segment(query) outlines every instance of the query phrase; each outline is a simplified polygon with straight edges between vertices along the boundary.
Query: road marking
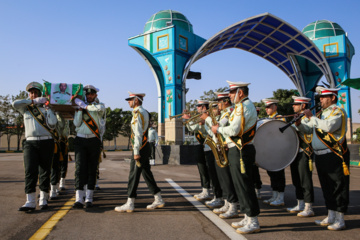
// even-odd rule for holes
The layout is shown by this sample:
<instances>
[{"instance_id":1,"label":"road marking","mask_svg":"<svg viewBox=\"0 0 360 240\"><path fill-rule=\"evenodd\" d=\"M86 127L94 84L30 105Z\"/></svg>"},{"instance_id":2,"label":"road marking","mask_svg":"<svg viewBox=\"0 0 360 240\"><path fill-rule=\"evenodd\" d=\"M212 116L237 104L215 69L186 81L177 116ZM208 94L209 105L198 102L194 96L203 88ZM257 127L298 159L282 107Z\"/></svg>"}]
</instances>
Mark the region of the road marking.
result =
<instances>
[{"instance_id":1,"label":"road marking","mask_svg":"<svg viewBox=\"0 0 360 240\"><path fill-rule=\"evenodd\" d=\"M30 240L41 240L46 238L50 233L55 225L59 222L61 218L63 218L72 207L75 201L75 197L73 197L63 205L55 214L51 216L51 218L38 229L29 239Z\"/></svg>"},{"instance_id":2,"label":"road marking","mask_svg":"<svg viewBox=\"0 0 360 240\"><path fill-rule=\"evenodd\" d=\"M178 192L187 200L191 203L206 217L211 221L225 234L231 239L237 239L246 240L246 239L243 235L236 233L236 230L230 226L227 222L220 218L207 207L200 202L198 201L182 188L171 179L167 178L165 180Z\"/></svg>"}]
</instances>

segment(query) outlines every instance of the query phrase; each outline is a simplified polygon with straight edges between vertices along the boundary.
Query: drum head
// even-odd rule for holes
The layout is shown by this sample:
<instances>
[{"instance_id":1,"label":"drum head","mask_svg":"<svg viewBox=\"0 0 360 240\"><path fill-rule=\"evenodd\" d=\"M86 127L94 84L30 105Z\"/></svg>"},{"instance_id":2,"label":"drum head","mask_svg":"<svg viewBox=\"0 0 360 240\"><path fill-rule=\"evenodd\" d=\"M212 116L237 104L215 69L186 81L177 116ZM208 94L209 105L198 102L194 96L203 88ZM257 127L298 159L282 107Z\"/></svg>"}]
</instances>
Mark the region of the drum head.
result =
<instances>
[{"instance_id":1,"label":"drum head","mask_svg":"<svg viewBox=\"0 0 360 240\"><path fill-rule=\"evenodd\" d=\"M279 129L280 128L286 125L286 123L280 120L273 120L263 123L257 130L254 139L254 144L256 151L256 157L255 157L257 165L262 168L269 171L277 171L281 170L285 168L293 162L297 155L299 148L299 142L298 137L296 131L293 127L288 127L282 134Z\"/></svg>"}]
</instances>

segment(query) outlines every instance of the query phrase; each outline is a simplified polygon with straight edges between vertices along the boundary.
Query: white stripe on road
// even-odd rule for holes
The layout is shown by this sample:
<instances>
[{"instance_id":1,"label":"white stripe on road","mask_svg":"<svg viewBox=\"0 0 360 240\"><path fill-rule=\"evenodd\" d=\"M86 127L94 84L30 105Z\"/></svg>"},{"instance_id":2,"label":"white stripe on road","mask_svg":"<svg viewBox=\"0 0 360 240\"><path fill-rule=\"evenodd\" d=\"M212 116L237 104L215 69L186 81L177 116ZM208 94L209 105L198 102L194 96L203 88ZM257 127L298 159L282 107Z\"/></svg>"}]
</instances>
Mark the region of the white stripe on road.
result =
<instances>
[{"instance_id":1,"label":"white stripe on road","mask_svg":"<svg viewBox=\"0 0 360 240\"><path fill-rule=\"evenodd\" d=\"M211 221L225 234L231 239L237 239L246 240L246 239L243 235L236 233L236 230L230 226L227 222L220 218L208 208L200 202L198 201L182 188L173 181L172 179L166 178L165 180L177 191L187 200L191 203L206 217Z\"/></svg>"}]
</instances>

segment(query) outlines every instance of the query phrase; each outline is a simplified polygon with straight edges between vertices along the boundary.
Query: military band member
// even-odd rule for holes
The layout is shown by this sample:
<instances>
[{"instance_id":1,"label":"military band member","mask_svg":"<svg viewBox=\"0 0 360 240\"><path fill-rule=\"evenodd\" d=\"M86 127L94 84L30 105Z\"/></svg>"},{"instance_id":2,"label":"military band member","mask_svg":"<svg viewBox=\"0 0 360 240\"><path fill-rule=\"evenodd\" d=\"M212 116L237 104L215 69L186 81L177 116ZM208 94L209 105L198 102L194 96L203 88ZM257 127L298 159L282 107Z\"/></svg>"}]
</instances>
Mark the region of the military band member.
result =
<instances>
[{"instance_id":1,"label":"military band member","mask_svg":"<svg viewBox=\"0 0 360 240\"><path fill-rule=\"evenodd\" d=\"M157 132L155 128L156 128L156 126L155 124L151 124L149 128L149 132L148 136L149 142L151 148L150 161L150 165L155 165L155 158L156 146L158 145L158 141L159 141Z\"/></svg>"},{"instance_id":2,"label":"military band member","mask_svg":"<svg viewBox=\"0 0 360 240\"><path fill-rule=\"evenodd\" d=\"M60 157L60 181L59 186L60 190L65 190L65 182L68 166L68 161L69 157L68 152L68 137L70 133L69 121L64 119L64 118L59 115L57 115L59 129L60 139L60 148L62 157Z\"/></svg>"},{"instance_id":3,"label":"military band member","mask_svg":"<svg viewBox=\"0 0 360 240\"><path fill-rule=\"evenodd\" d=\"M254 185L256 193L257 199L261 199L261 193L262 183L260 175L259 168L256 163L253 166L253 173ZM260 107L256 107L257 116L258 116L260 111ZM256 119L259 120L259 118Z\"/></svg>"},{"instance_id":4,"label":"military band member","mask_svg":"<svg viewBox=\"0 0 360 240\"><path fill-rule=\"evenodd\" d=\"M268 176L269 174L271 184L272 192L272 197L269 199L263 201L263 202L271 205L272 206L281 206L285 205L284 200L284 192L286 183L285 176L285 169L278 171L267 171ZM280 120L285 121L285 118L281 118L281 115L278 114L277 109L277 103L280 101L276 99L263 99L262 101L265 105L265 109L269 119L276 119Z\"/></svg>"},{"instance_id":5,"label":"military band member","mask_svg":"<svg viewBox=\"0 0 360 240\"><path fill-rule=\"evenodd\" d=\"M85 205L87 209L93 207L93 197L96 181L97 170L101 149L101 143L99 130L100 120L105 113L105 107L103 103L97 103L95 100L99 91L100 90L91 85L87 85L83 87L86 94L86 103L78 98L75 99L75 104L79 105L79 109L74 116L74 123L77 135L74 141L75 159L76 166L75 167L75 179L76 201L73 206L73 208L84 208L84 195L85 197ZM84 189L84 185L88 185L86 191Z\"/></svg>"},{"instance_id":6,"label":"military band member","mask_svg":"<svg viewBox=\"0 0 360 240\"><path fill-rule=\"evenodd\" d=\"M152 173L150 164L149 163L149 159L151 151L149 142L148 141L148 132L150 115L148 111L144 109L142 105L145 94L143 93L133 93L129 92L129 98L126 98L130 107L133 108L131 124L131 140L133 148L133 155L130 164L130 168L128 186L128 200L124 205L115 207L115 211L120 212L133 212L135 199L137 195L137 190L141 175L142 175L151 193L154 197L154 202L146 208L151 210L164 207L165 203L161 196L161 191L156 182Z\"/></svg>"},{"instance_id":7,"label":"military band member","mask_svg":"<svg viewBox=\"0 0 360 240\"><path fill-rule=\"evenodd\" d=\"M229 165L220 167L216 163L216 170L222 191L222 195L224 200L224 204L220 208L216 208L212 211L217 214L220 214L219 217L225 219L231 218L238 217L238 212L237 205L238 201L235 190L233 180L232 181ZM230 98L228 92L215 92L217 96L216 102L217 100L218 109L214 109L217 111L220 111L217 121L219 124L219 126L229 126L229 118L232 111L232 106ZM210 116L209 115L206 119L205 129L206 128L209 135L212 136L214 142L217 144L218 140L215 134L211 131L211 127L214 125ZM214 208L218 199L219 198L214 198L212 201L206 202L206 205ZM227 139L223 139L224 143ZM220 134L218 136L222 138ZM216 205L218 205L222 202L220 202Z\"/></svg>"},{"instance_id":8,"label":"military band member","mask_svg":"<svg viewBox=\"0 0 360 240\"><path fill-rule=\"evenodd\" d=\"M39 204L41 210L48 208L47 201L49 195L50 185L50 178L52 159L54 151L54 134L53 129L57 122L56 116L51 109L43 107L48 100L44 97L41 97L43 89L42 85L37 82L32 82L25 87L29 94L30 99L16 100L13 103L13 107L24 116L25 136L26 140L24 144L24 157L25 179L25 184L26 202L23 206L19 208L19 211L33 211L36 207L36 185L39 178L40 197Z\"/></svg>"},{"instance_id":9,"label":"military band member","mask_svg":"<svg viewBox=\"0 0 360 240\"><path fill-rule=\"evenodd\" d=\"M326 206L328 210L328 216L324 219L315 221L316 225L326 226L330 230L340 230L345 229L344 214L347 210L349 201L349 170L348 168L350 159L349 152L346 141L347 121L347 116L346 111L336 105L338 98L338 89L328 88L322 88L320 91L320 100L322 111L318 116L314 116L309 109L303 110L306 118L298 121L296 125L300 131L306 134L313 134L312 145L315 156L315 162Z\"/></svg>"},{"instance_id":10,"label":"military band member","mask_svg":"<svg viewBox=\"0 0 360 240\"><path fill-rule=\"evenodd\" d=\"M226 81L230 84L230 96L231 100L235 105L235 109L231 114L229 119L230 123L229 126L219 127L219 125L212 126L213 133L220 133L226 140L229 149L228 156L230 166L229 166L235 189L240 205L240 210L246 215L242 221L232 223L233 228L237 228L236 233L245 234L259 232L260 228L257 216L259 215L260 211L254 187L253 176L253 165L255 162L255 148L253 145L253 138L255 134L257 117L255 106L248 98L249 91L248 86L250 83Z\"/></svg>"},{"instance_id":11,"label":"military band member","mask_svg":"<svg viewBox=\"0 0 360 240\"><path fill-rule=\"evenodd\" d=\"M195 136L200 145L205 146L200 152L197 164L200 176L201 183L202 189L202 193L194 195L194 198L198 200L211 200L210 191L210 187L212 184L214 195L218 198L222 198L222 191L216 174L215 165L215 161L214 156L209 146L205 142L206 138L208 134L206 130L204 124L204 120L198 123L191 121L186 125L188 130L195 133ZM197 100L196 108L198 113L203 113L209 109L209 101L205 100ZM184 119L190 119L190 114L185 114L181 117Z\"/></svg>"},{"instance_id":12,"label":"military band member","mask_svg":"<svg viewBox=\"0 0 360 240\"><path fill-rule=\"evenodd\" d=\"M295 188L296 195L297 201L297 205L291 208L287 208L287 211L294 213L298 213L297 216L302 217L310 217L315 215L312 208L312 204L314 201L314 193L312 177L312 159L313 151L311 145L312 134L304 134L298 131L297 132L300 145L299 147L299 151L294 161L290 164L292 181ZM311 100L310 98L293 96L294 101L293 105L293 109L295 113L299 114L308 108Z\"/></svg>"}]
</instances>

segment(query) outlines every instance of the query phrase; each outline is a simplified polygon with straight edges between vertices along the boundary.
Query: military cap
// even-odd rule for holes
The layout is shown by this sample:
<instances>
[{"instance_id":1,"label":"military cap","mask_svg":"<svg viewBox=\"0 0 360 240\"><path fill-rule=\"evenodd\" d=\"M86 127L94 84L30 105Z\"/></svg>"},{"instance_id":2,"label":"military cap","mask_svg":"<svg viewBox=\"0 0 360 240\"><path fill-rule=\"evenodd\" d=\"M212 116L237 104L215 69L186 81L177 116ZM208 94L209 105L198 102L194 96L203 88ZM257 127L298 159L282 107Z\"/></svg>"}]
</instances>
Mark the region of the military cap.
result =
<instances>
[{"instance_id":1,"label":"military cap","mask_svg":"<svg viewBox=\"0 0 360 240\"><path fill-rule=\"evenodd\" d=\"M145 97L145 93L135 93L128 91L129 95L129 97L124 100L128 101L134 98L136 98L136 97L142 101L142 98Z\"/></svg>"},{"instance_id":2,"label":"military cap","mask_svg":"<svg viewBox=\"0 0 360 240\"><path fill-rule=\"evenodd\" d=\"M322 88L318 94L321 96L330 95L338 96L338 90L339 92L340 88Z\"/></svg>"},{"instance_id":3,"label":"military cap","mask_svg":"<svg viewBox=\"0 0 360 240\"><path fill-rule=\"evenodd\" d=\"M294 103L291 104L301 104L305 103L306 104L310 104L308 103L312 100L309 98L296 96L292 96L293 100L294 98Z\"/></svg>"},{"instance_id":4,"label":"military cap","mask_svg":"<svg viewBox=\"0 0 360 240\"><path fill-rule=\"evenodd\" d=\"M237 88L244 87L250 85L250 83L240 82L234 82L228 81L226 82L230 85L229 86L230 91Z\"/></svg>"},{"instance_id":5,"label":"military cap","mask_svg":"<svg viewBox=\"0 0 360 240\"><path fill-rule=\"evenodd\" d=\"M90 92L95 93L99 92L99 89L94 87L93 85L85 85L87 86L83 86L85 87L83 88L86 93L92 93Z\"/></svg>"},{"instance_id":6,"label":"military cap","mask_svg":"<svg viewBox=\"0 0 360 240\"><path fill-rule=\"evenodd\" d=\"M271 105L272 104L276 104L280 101L276 99L262 99L262 101L265 105L265 107L267 107Z\"/></svg>"},{"instance_id":7,"label":"military cap","mask_svg":"<svg viewBox=\"0 0 360 240\"><path fill-rule=\"evenodd\" d=\"M214 100L217 101L225 98L229 98L229 93L227 92L214 92L217 96L218 97Z\"/></svg>"},{"instance_id":8,"label":"military cap","mask_svg":"<svg viewBox=\"0 0 360 240\"><path fill-rule=\"evenodd\" d=\"M207 105L209 105L209 101L207 100L199 100L198 98L196 106Z\"/></svg>"},{"instance_id":9,"label":"military cap","mask_svg":"<svg viewBox=\"0 0 360 240\"><path fill-rule=\"evenodd\" d=\"M32 82L28 84L26 88L26 91L30 92L28 91L31 89L38 89L40 92L41 94L43 90L43 87L40 83L36 82Z\"/></svg>"}]
</instances>

